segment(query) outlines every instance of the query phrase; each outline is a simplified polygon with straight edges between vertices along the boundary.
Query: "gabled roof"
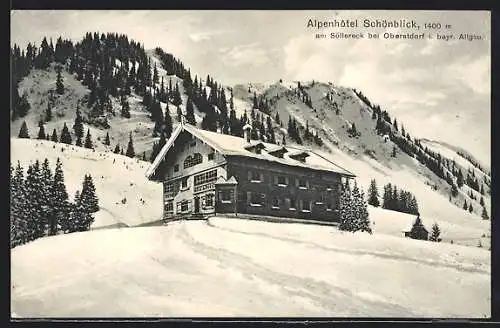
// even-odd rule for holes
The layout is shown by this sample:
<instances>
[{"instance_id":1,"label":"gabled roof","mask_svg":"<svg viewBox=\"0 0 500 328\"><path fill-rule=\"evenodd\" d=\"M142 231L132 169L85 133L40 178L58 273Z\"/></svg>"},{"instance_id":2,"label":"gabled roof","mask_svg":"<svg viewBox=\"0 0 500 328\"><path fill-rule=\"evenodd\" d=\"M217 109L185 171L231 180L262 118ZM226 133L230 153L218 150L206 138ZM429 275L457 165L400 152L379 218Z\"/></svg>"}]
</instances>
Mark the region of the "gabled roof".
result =
<instances>
[{"instance_id":1,"label":"gabled roof","mask_svg":"<svg viewBox=\"0 0 500 328\"><path fill-rule=\"evenodd\" d=\"M251 140L249 144L244 138L203 130L189 124L181 123L176 128L169 139L161 150L149 169L147 170L146 175L149 179L151 177L173 144L174 140L177 138L181 131L185 131L204 142L224 156L240 156L253 158L282 164L290 166L301 167L318 170L333 172L347 176L354 177L353 173L339 166L317 153L304 147L286 146L287 153L282 158L269 154L284 147L281 146L256 140ZM260 154L247 150L247 146L261 144L265 147ZM304 162L293 159L293 154L298 154L303 153L308 155ZM292 157L288 156L289 151Z\"/></svg>"}]
</instances>

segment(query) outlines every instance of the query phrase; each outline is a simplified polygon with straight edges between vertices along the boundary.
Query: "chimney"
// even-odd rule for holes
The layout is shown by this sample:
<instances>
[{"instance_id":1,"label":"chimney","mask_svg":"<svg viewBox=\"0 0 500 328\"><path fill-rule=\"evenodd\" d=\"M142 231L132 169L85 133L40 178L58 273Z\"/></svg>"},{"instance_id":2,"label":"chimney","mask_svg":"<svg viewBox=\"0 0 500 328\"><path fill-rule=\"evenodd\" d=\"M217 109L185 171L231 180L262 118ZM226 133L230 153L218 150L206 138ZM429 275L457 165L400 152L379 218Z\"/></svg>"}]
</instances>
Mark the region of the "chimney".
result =
<instances>
[{"instance_id":1,"label":"chimney","mask_svg":"<svg viewBox=\"0 0 500 328\"><path fill-rule=\"evenodd\" d=\"M244 138L246 139L247 143L250 143L251 138L251 134L252 126L250 124L246 124L243 128L244 132Z\"/></svg>"}]
</instances>

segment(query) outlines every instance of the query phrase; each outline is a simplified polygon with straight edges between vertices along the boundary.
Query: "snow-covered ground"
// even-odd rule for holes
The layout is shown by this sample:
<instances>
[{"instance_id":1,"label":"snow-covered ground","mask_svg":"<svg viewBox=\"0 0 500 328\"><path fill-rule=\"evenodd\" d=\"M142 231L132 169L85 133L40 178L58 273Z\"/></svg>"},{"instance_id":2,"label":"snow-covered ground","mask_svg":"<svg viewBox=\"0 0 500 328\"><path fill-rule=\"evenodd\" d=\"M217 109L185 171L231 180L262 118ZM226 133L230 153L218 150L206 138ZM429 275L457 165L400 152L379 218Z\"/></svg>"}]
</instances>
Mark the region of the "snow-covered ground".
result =
<instances>
[{"instance_id":1,"label":"snow-covered ground","mask_svg":"<svg viewBox=\"0 0 500 328\"><path fill-rule=\"evenodd\" d=\"M212 218L208 221L188 221L171 223L167 226L102 230L43 238L11 250L11 307L18 317L54 317L217 316L279 316L476 317L490 317L490 253L483 249L413 240L379 234L343 233L332 227L252 221L242 219Z\"/></svg>"}]
</instances>

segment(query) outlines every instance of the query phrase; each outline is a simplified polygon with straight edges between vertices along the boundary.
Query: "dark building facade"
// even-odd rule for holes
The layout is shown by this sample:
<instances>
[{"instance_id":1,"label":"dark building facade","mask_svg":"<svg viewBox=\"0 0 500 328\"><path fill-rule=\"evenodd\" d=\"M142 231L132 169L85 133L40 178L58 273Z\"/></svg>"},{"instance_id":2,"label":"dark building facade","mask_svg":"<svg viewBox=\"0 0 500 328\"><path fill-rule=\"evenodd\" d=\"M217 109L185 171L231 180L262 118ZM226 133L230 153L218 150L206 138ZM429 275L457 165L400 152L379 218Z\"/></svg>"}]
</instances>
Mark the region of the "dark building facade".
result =
<instances>
[{"instance_id":1,"label":"dark building facade","mask_svg":"<svg viewBox=\"0 0 500 328\"><path fill-rule=\"evenodd\" d=\"M194 126L183 123L179 124L147 172L148 178L162 182L164 186L164 218L171 218L177 215L207 215L221 213L236 213L332 221L339 221L339 202L341 185L344 179L353 178L353 174L310 150L282 145L275 145L249 139L249 132L247 129L245 139L198 129Z\"/></svg>"}]
</instances>

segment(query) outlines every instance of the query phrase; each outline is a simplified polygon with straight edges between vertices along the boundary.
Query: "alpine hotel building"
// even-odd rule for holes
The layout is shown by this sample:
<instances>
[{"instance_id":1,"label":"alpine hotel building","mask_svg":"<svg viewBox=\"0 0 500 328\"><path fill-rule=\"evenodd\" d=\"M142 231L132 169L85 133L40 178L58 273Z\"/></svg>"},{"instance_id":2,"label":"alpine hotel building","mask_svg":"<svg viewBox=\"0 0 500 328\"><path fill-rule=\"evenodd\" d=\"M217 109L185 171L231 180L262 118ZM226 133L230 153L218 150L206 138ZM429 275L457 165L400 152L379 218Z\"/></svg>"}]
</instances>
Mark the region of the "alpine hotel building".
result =
<instances>
[{"instance_id":1,"label":"alpine hotel building","mask_svg":"<svg viewBox=\"0 0 500 328\"><path fill-rule=\"evenodd\" d=\"M272 144L250 139L250 125L244 126L245 137L243 138L202 130L183 122L176 127L171 136L159 153L146 173L149 180L163 182L164 220L178 216L197 215L201 216L219 213L237 213L332 221L339 221L339 200L341 185L344 179L354 178L353 174L328 160L313 151L302 148Z\"/></svg>"}]
</instances>

